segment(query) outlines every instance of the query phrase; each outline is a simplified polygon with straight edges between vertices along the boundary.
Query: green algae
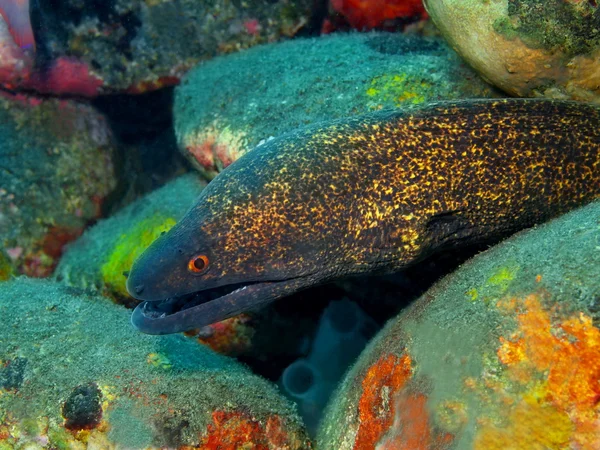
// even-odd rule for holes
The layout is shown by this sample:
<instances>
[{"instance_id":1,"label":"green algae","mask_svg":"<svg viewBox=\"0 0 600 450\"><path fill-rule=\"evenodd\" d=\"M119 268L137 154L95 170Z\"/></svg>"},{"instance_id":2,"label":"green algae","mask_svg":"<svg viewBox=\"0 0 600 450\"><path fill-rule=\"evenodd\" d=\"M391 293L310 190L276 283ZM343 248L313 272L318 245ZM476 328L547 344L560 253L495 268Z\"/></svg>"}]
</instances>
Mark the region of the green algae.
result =
<instances>
[{"instance_id":1,"label":"green algae","mask_svg":"<svg viewBox=\"0 0 600 450\"><path fill-rule=\"evenodd\" d=\"M388 74L377 77L372 80L369 87L366 91L366 95L379 104L387 104L392 103L397 106L407 103L416 104L422 103L437 96L434 86L431 82L414 78L410 78L405 74Z\"/></svg>"},{"instance_id":2,"label":"green algae","mask_svg":"<svg viewBox=\"0 0 600 450\"><path fill-rule=\"evenodd\" d=\"M141 221L133 226L132 228L121 235L107 261L102 265L101 270L102 276L105 286L112 295L121 296L128 296L126 285L126 273L130 268L135 260L160 234L169 230L176 223L175 219L169 217L165 218L160 216L152 216Z\"/></svg>"},{"instance_id":3,"label":"green algae","mask_svg":"<svg viewBox=\"0 0 600 450\"><path fill-rule=\"evenodd\" d=\"M172 364L168 357L161 353L152 353L148 355L148 362L153 366L165 370L172 369Z\"/></svg>"}]
</instances>

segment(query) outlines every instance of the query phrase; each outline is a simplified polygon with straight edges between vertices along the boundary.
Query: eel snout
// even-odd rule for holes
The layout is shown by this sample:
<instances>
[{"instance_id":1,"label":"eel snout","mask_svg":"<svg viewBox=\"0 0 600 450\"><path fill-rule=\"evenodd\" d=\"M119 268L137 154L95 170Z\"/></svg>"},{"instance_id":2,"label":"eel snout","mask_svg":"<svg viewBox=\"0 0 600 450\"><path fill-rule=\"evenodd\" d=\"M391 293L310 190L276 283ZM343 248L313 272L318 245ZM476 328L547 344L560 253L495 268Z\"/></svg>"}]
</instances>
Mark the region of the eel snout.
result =
<instances>
[{"instance_id":1,"label":"eel snout","mask_svg":"<svg viewBox=\"0 0 600 450\"><path fill-rule=\"evenodd\" d=\"M238 283L157 301L144 301L135 308L131 318L132 324L141 331L148 334L168 334L185 331L206 326L233 316L247 310L262 306L281 297L288 295L314 283L302 278L288 280L267 282L258 282Z\"/></svg>"}]
</instances>

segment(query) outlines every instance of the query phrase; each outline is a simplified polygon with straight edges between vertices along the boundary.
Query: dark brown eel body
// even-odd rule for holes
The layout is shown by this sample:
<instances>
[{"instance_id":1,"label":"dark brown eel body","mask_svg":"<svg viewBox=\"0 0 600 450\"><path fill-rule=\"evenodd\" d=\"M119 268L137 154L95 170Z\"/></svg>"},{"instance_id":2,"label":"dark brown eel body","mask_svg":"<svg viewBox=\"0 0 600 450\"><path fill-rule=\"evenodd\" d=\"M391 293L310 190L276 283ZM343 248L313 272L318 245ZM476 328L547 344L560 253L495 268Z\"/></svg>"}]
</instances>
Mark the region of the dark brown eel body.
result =
<instances>
[{"instance_id":1,"label":"dark brown eel body","mask_svg":"<svg viewBox=\"0 0 600 450\"><path fill-rule=\"evenodd\" d=\"M152 244L135 263L127 280L130 293L144 302L134 311L132 322L143 331L158 334L176 332L209 324L307 287L349 275L395 272L445 247L503 236L543 221L600 197L600 109L590 104L537 99L508 99L504 100L471 100L431 104L414 109L378 112L304 128L272 140L243 156L220 174L204 190L188 213L175 227Z\"/></svg>"}]
</instances>

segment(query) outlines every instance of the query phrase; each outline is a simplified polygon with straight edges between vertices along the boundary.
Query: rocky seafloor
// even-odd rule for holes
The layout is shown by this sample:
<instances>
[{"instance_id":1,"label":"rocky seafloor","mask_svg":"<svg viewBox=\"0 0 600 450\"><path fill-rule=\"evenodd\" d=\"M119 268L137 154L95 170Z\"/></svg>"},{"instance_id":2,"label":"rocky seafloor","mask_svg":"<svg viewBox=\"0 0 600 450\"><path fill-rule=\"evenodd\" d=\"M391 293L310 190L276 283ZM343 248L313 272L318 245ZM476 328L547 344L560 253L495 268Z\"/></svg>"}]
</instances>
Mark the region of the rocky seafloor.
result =
<instances>
[{"instance_id":1,"label":"rocky seafloor","mask_svg":"<svg viewBox=\"0 0 600 450\"><path fill-rule=\"evenodd\" d=\"M37 49L20 49L0 15L0 437L0 449L311 449L409 449L600 448L598 341L600 210L596 202L496 245L497 239L437 254L397 274L340 280L293 294L270 305L189 332L165 336L144 335L130 324L131 309L138 304L125 287L132 263L156 238L173 227L211 180L241 156L277 136L309 124L391 108L411 108L431 101L507 96L470 69L427 19L421 2L285 1L214 2L132 1L59 3L40 0L30 8Z\"/></svg>"}]
</instances>

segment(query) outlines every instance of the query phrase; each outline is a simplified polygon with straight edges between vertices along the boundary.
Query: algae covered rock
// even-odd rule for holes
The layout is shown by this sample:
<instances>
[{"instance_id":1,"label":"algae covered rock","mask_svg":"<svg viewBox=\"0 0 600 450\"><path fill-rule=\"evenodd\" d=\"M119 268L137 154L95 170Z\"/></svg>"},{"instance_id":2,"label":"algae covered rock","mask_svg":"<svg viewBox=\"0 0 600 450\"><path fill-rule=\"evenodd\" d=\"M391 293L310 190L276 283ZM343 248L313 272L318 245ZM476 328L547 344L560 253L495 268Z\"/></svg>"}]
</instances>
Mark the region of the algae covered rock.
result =
<instances>
[{"instance_id":1,"label":"algae covered rock","mask_svg":"<svg viewBox=\"0 0 600 450\"><path fill-rule=\"evenodd\" d=\"M180 335L157 337L140 334L130 325L128 311L87 292L44 280L20 278L0 284L0 313L2 317L0 334L0 448L65 448L73 449L96 448L110 449L127 448L230 448L301 449L310 447L300 421L287 401L280 396L272 384L250 373L246 368L230 359L220 356Z\"/></svg>"},{"instance_id":2,"label":"algae covered rock","mask_svg":"<svg viewBox=\"0 0 600 450\"><path fill-rule=\"evenodd\" d=\"M492 1L470 0L425 0L425 6L434 22L455 50L485 78L503 90L515 96L538 96L600 102L600 11L595 1L559 0L506 0Z\"/></svg>"},{"instance_id":3,"label":"algae covered rock","mask_svg":"<svg viewBox=\"0 0 600 450\"><path fill-rule=\"evenodd\" d=\"M30 13L36 41L36 57L24 52L13 42L0 16L0 84L7 89L24 89L53 94L66 94L94 97L100 94L117 92L140 93L176 84L184 73L198 62L218 54L229 53L264 42L271 42L292 36L309 22L312 0L254 0L241 2L225 0L113 0L89 2L77 0L40 0L31 3Z\"/></svg>"},{"instance_id":4,"label":"algae covered rock","mask_svg":"<svg viewBox=\"0 0 600 450\"><path fill-rule=\"evenodd\" d=\"M124 208L111 217L101 221L87 231L75 242L69 246L56 270L56 275L59 280L73 286L96 289L113 298L125 303L133 301L125 287L127 273L136 257L163 232L171 228L187 210L201 191L205 183L195 174L189 174L180 177Z\"/></svg>"},{"instance_id":5,"label":"algae covered rock","mask_svg":"<svg viewBox=\"0 0 600 450\"><path fill-rule=\"evenodd\" d=\"M374 33L364 34L334 35L315 39L302 39L254 48L244 52L214 59L199 66L189 73L176 90L174 110L175 128L179 147L196 168L210 177L264 140L310 123L328 119L345 117L379 109L443 99L490 96L494 91L461 62L457 55L440 40L398 34Z\"/></svg>"},{"instance_id":6,"label":"algae covered rock","mask_svg":"<svg viewBox=\"0 0 600 450\"><path fill-rule=\"evenodd\" d=\"M454 273L441 281L410 307L390 322L370 344L350 372L331 403L318 440L321 449L404 448L452 449L561 448L600 449L600 412L596 403L600 392L600 328L597 323L600 317L600 203L596 202L537 228L525 231L471 260Z\"/></svg>"},{"instance_id":7,"label":"algae covered rock","mask_svg":"<svg viewBox=\"0 0 600 450\"><path fill-rule=\"evenodd\" d=\"M117 175L114 165L115 148L110 130L103 116L89 106L72 100L32 99L17 96L10 97L0 97L0 248L12 259L12 263L20 272L33 276L48 276L55 266L65 244L78 236L89 222L101 216L103 203L117 186Z\"/></svg>"}]
</instances>

